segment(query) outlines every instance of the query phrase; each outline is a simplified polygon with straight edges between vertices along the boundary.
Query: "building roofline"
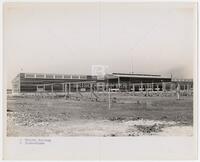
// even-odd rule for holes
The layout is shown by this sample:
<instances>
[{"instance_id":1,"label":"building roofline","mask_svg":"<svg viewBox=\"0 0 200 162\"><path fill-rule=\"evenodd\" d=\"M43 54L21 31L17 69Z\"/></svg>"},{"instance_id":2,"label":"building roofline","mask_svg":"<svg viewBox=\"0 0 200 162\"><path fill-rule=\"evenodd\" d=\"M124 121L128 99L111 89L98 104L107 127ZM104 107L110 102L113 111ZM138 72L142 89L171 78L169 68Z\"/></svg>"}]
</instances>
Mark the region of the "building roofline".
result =
<instances>
[{"instance_id":1,"label":"building roofline","mask_svg":"<svg viewBox=\"0 0 200 162\"><path fill-rule=\"evenodd\" d=\"M97 76L97 75L83 74L78 74L64 73L66 74L62 73L41 73L27 72L20 72L19 74L18 72L18 76L20 74L37 74L41 75L39 74L44 75L72 75L85 76Z\"/></svg>"},{"instance_id":2,"label":"building roofline","mask_svg":"<svg viewBox=\"0 0 200 162\"><path fill-rule=\"evenodd\" d=\"M139 76L157 76L157 77L162 75L149 74L144 74L132 73L128 74L130 73L111 73L114 75L125 75L136 76L134 75Z\"/></svg>"},{"instance_id":3,"label":"building roofline","mask_svg":"<svg viewBox=\"0 0 200 162\"><path fill-rule=\"evenodd\" d=\"M122 77L126 78L124 77L131 78L148 78L161 79L171 79L171 77L167 77L155 76L140 76L132 75L134 76L128 75L116 75L112 76L107 76L108 79L115 79L119 77L124 78Z\"/></svg>"}]
</instances>

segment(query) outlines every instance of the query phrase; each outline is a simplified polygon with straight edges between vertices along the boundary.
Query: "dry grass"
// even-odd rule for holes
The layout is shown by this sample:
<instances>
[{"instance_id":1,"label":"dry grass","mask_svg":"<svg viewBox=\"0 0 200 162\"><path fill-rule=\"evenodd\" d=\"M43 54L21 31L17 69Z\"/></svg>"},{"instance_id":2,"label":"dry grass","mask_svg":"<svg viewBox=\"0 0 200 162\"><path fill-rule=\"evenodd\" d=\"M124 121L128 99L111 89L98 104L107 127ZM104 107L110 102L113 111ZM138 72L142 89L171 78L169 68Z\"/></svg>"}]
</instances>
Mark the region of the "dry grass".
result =
<instances>
[{"instance_id":1,"label":"dry grass","mask_svg":"<svg viewBox=\"0 0 200 162\"><path fill-rule=\"evenodd\" d=\"M166 124L162 125L152 125L147 127L143 126L135 126L131 134L128 130L130 130L130 126L124 126L127 121L147 120L151 121L174 122L180 126L193 126L193 104L192 97L185 97L181 100L177 100L173 97L143 97L125 96L116 94L111 96L116 98L112 105L110 111L108 108L108 102L104 101L99 102L82 100L78 101L70 100L66 100L63 98L49 99L51 98L44 98L40 99L32 97L27 98L13 97L8 99L7 106L8 135L11 136L35 135L36 136L61 135L65 136L72 135L86 136L90 135L105 136L127 136L133 134L135 135L134 131L143 132L143 134L148 134L162 131L163 127L167 126ZM106 100L106 96L104 93L104 97Z\"/></svg>"}]
</instances>

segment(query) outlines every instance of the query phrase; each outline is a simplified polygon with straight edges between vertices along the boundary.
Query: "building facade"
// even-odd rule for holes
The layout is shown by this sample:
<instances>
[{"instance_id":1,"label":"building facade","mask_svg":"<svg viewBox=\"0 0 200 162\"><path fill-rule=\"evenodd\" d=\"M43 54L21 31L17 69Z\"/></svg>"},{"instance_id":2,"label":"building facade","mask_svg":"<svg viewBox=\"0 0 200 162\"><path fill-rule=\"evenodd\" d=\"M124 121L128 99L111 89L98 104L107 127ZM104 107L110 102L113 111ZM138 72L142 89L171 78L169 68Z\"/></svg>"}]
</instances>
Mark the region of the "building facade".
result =
<instances>
[{"instance_id":1,"label":"building facade","mask_svg":"<svg viewBox=\"0 0 200 162\"><path fill-rule=\"evenodd\" d=\"M70 89L71 92L76 91L91 91L91 89L97 91L107 91L110 89L120 91L135 91L156 90L163 90L163 83L168 83L173 80L169 77L163 77L160 75L138 74L133 74L117 73L107 74L99 80L97 76L87 75L64 74L50 74L28 73L20 73L13 79L12 84L12 93L21 93L44 92L65 92Z\"/></svg>"},{"instance_id":2,"label":"building facade","mask_svg":"<svg viewBox=\"0 0 200 162\"><path fill-rule=\"evenodd\" d=\"M109 88L119 89L121 91L133 91L131 90L138 91L146 91L147 89L150 90L156 90L156 88L160 90L162 90L163 86L163 83L166 83L171 82L171 77L164 77L160 75L141 74L133 74L117 73L114 73L106 75L106 80L105 80L109 86Z\"/></svg>"},{"instance_id":3,"label":"building facade","mask_svg":"<svg viewBox=\"0 0 200 162\"><path fill-rule=\"evenodd\" d=\"M80 75L60 74L49 74L29 73L20 73L13 79L12 84L12 89L13 93L40 92L44 91L47 92L62 92L65 90L64 83L69 82L83 82L90 81L88 82L95 81L96 83L97 79L97 76L87 75ZM74 88L75 89L74 85L72 85L72 92ZM81 84L80 87L81 89Z\"/></svg>"}]
</instances>

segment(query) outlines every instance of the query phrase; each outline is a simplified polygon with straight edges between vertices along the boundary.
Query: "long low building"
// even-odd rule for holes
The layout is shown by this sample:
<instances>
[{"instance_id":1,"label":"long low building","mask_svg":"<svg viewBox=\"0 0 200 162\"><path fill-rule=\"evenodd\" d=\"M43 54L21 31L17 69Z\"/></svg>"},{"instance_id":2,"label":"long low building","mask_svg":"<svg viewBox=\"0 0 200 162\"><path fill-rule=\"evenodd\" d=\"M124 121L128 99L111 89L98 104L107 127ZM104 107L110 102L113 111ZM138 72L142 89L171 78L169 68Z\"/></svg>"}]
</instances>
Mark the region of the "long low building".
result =
<instances>
[{"instance_id":1,"label":"long low building","mask_svg":"<svg viewBox=\"0 0 200 162\"><path fill-rule=\"evenodd\" d=\"M133 74L117 73L107 74L105 80L107 84L108 84L110 88L118 89L122 91L133 91L131 90L138 91L147 91L145 90L152 91L175 90L177 87L177 85L180 85L180 90L192 90L193 88L193 80L191 79L178 79L170 77L165 77L160 75L142 74Z\"/></svg>"},{"instance_id":2,"label":"long low building","mask_svg":"<svg viewBox=\"0 0 200 162\"><path fill-rule=\"evenodd\" d=\"M120 89L126 91L130 91L134 88L137 92L138 90L139 92L140 88L143 88L143 90L147 90L145 89L147 88L151 89L150 88L154 89L159 87L162 89L162 85L159 83L170 82L171 82L171 77L164 77L160 75L141 74L133 74L118 73L114 73L106 75L106 82L112 87L110 88L115 88ZM158 87L157 87L156 82L158 85ZM149 84L149 85L147 84L148 82Z\"/></svg>"},{"instance_id":3,"label":"long low building","mask_svg":"<svg viewBox=\"0 0 200 162\"><path fill-rule=\"evenodd\" d=\"M100 79L98 76L92 75L86 75L64 74L50 74L28 73L20 73L12 80L12 92L17 93L48 92L66 92L66 90L75 91L91 91L91 89L97 91L107 91L110 87L110 89L114 89L122 91L144 91L148 90L159 91L163 90L163 88L169 89L172 87L167 87L167 83L172 83L172 77L164 77L160 75L140 74L133 74L117 73L107 74ZM191 85L193 81L189 80L190 84ZM178 82L175 79L174 82Z\"/></svg>"},{"instance_id":4,"label":"long low building","mask_svg":"<svg viewBox=\"0 0 200 162\"><path fill-rule=\"evenodd\" d=\"M13 79L12 84L12 89L13 93L23 93L30 92L45 91L49 92L53 91L55 92L59 92L64 90L63 83L70 82L80 82L93 81L97 81L97 76L87 75L83 75L57 74L48 74L30 73L20 73Z\"/></svg>"}]
</instances>

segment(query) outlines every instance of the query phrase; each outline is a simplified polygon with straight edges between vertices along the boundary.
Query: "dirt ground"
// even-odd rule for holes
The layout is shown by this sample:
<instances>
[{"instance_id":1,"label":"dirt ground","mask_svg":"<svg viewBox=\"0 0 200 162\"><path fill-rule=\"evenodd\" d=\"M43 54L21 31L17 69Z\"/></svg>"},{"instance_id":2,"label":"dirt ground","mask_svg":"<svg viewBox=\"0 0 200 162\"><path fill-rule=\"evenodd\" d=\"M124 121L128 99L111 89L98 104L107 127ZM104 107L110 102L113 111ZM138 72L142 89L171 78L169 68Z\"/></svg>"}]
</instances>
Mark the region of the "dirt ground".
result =
<instances>
[{"instance_id":1,"label":"dirt ground","mask_svg":"<svg viewBox=\"0 0 200 162\"><path fill-rule=\"evenodd\" d=\"M26 97L8 97L7 104L7 135L10 136L148 136L152 135L165 136L192 136L193 130L193 98L191 97L185 96L178 100L174 97L150 97L134 96L119 94L112 94L112 101L110 110L108 107L107 94L102 94L103 101L72 100L67 100L64 98L48 98Z\"/></svg>"}]
</instances>

